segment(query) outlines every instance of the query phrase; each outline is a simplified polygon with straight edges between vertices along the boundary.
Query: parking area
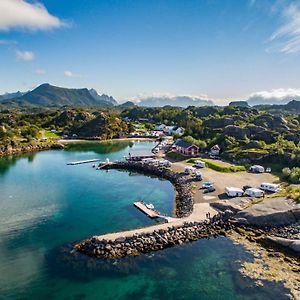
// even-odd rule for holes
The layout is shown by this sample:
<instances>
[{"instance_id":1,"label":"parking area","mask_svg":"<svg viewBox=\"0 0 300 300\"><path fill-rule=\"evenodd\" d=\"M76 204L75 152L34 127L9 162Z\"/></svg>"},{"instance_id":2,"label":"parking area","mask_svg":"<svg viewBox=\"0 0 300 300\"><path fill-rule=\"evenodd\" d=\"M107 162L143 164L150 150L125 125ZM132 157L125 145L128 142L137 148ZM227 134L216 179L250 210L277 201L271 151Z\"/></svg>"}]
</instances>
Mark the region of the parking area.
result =
<instances>
[{"instance_id":1,"label":"parking area","mask_svg":"<svg viewBox=\"0 0 300 300\"><path fill-rule=\"evenodd\" d=\"M262 182L278 183L279 179L275 176L269 173L255 174L247 172L226 173L218 172L206 167L198 170L202 173L203 179L202 181L193 181L195 188L195 203L202 203L211 202L222 199L228 199L228 198L224 191L226 187L237 187L241 188L244 186L258 187ZM209 181L213 183L216 190L210 193L204 194L201 188L203 183L203 182ZM172 164L173 171L178 172L183 172L187 164L183 162L176 162Z\"/></svg>"}]
</instances>

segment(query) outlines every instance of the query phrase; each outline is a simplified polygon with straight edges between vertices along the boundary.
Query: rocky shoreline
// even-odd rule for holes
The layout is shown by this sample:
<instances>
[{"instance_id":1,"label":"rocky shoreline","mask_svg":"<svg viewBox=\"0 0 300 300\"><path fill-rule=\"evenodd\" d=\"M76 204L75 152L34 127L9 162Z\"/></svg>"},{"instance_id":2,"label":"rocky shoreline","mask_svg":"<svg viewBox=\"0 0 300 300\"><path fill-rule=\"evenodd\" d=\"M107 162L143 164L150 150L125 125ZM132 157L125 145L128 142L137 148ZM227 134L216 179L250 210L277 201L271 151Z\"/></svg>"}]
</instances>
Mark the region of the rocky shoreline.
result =
<instances>
[{"instance_id":1,"label":"rocky shoreline","mask_svg":"<svg viewBox=\"0 0 300 300\"><path fill-rule=\"evenodd\" d=\"M21 145L14 141L10 141L10 143L6 145L0 145L0 157L15 155L40 151L44 150L55 149L63 149L64 145L63 144L53 143L39 143L35 144Z\"/></svg>"},{"instance_id":2,"label":"rocky shoreline","mask_svg":"<svg viewBox=\"0 0 300 300\"><path fill-rule=\"evenodd\" d=\"M189 216L192 212L194 203L192 192L192 186L188 178L181 175L182 174L175 173L169 169L162 167L157 167L146 164L140 162L118 161L120 162L115 162L106 166L106 168L115 169L121 169L138 172L144 174L149 175L153 175L167 180L171 182L176 190L175 209L176 216L180 218Z\"/></svg>"}]
</instances>

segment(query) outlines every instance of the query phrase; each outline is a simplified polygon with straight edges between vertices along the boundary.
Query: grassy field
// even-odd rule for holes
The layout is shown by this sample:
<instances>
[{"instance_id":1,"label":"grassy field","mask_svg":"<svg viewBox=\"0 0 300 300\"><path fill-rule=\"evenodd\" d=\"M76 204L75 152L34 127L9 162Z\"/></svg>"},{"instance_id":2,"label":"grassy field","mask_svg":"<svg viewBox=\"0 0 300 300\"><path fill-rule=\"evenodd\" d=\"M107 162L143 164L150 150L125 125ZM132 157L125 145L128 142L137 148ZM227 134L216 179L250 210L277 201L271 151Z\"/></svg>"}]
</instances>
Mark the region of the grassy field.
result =
<instances>
[{"instance_id":1,"label":"grassy field","mask_svg":"<svg viewBox=\"0 0 300 300\"><path fill-rule=\"evenodd\" d=\"M187 159L187 163L194 163L196 159L197 160L201 160L205 162L207 167L219 172L228 173L232 173L246 171L246 170L245 166L231 166L223 165L215 161L209 159L197 158L192 158L188 160Z\"/></svg>"}]
</instances>

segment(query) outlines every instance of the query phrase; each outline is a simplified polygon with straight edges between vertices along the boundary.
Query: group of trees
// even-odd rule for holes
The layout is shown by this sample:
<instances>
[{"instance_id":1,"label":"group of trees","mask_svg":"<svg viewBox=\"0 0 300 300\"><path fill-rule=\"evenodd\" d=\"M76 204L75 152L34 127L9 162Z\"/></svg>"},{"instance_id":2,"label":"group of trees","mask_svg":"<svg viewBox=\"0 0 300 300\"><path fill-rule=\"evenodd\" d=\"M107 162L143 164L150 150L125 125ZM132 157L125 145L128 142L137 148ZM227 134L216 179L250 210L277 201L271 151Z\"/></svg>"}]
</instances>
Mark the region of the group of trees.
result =
<instances>
[{"instance_id":1,"label":"group of trees","mask_svg":"<svg viewBox=\"0 0 300 300\"><path fill-rule=\"evenodd\" d=\"M295 167L291 168L285 167L287 168L283 168L282 172L283 178L287 180L289 182L295 184L299 184L300 182L300 167Z\"/></svg>"}]
</instances>

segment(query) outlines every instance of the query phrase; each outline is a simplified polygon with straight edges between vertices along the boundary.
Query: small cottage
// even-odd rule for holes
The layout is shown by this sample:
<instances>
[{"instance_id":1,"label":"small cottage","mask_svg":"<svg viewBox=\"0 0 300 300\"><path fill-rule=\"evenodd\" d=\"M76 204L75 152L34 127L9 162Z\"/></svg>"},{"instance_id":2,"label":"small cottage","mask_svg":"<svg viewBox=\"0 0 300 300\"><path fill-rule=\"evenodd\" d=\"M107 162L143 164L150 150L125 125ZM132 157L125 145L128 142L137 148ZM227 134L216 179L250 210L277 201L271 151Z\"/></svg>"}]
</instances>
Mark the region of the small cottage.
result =
<instances>
[{"instance_id":1,"label":"small cottage","mask_svg":"<svg viewBox=\"0 0 300 300\"><path fill-rule=\"evenodd\" d=\"M220 150L219 144L218 146L217 144L212 147L211 148L209 154L212 156L219 156L220 152L221 148Z\"/></svg>"},{"instance_id":2,"label":"small cottage","mask_svg":"<svg viewBox=\"0 0 300 300\"><path fill-rule=\"evenodd\" d=\"M183 140L179 139L175 142L175 143L173 148L176 152L186 156L198 156L199 154L199 147L190 142L187 142Z\"/></svg>"}]
</instances>

